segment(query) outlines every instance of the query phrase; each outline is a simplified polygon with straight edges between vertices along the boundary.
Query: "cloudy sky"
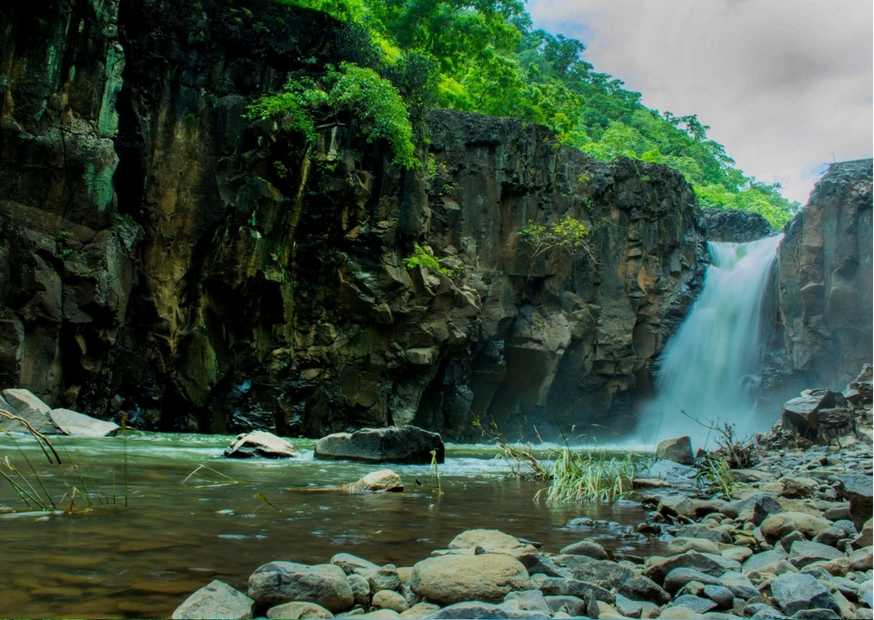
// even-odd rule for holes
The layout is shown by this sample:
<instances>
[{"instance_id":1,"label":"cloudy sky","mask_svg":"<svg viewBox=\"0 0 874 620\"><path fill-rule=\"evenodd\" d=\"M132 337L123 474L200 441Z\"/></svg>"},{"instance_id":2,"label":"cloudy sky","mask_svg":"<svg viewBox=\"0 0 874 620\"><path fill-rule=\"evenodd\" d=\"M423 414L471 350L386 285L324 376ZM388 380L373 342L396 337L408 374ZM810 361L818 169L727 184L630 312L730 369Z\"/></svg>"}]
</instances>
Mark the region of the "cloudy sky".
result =
<instances>
[{"instance_id":1,"label":"cloudy sky","mask_svg":"<svg viewBox=\"0 0 874 620\"><path fill-rule=\"evenodd\" d=\"M804 203L824 163L872 156L872 0L529 0L528 7L537 27L583 40L587 47L586 57L598 69L626 81L627 86L642 93L646 105L680 115L694 113L711 128L710 135L722 143L745 172L767 181L781 181L786 196Z\"/></svg>"}]
</instances>

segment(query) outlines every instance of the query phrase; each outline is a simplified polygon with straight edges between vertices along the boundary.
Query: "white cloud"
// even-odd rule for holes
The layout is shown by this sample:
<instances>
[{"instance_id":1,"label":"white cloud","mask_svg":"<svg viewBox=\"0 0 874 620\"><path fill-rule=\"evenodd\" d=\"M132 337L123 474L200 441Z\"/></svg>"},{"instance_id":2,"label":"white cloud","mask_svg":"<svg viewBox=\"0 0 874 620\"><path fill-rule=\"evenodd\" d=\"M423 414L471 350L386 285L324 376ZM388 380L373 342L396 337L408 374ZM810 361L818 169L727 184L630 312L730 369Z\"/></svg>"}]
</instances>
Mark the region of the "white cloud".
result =
<instances>
[{"instance_id":1,"label":"white cloud","mask_svg":"<svg viewBox=\"0 0 874 620\"><path fill-rule=\"evenodd\" d=\"M781 181L787 196L804 203L815 181L814 171L821 163L872 156L872 1L868 0L531 0L528 6L537 27L579 38L587 45L586 57L598 69L624 80L629 88L642 92L646 105L678 114L697 114L745 172L767 181Z\"/></svg>"}]
</instances>

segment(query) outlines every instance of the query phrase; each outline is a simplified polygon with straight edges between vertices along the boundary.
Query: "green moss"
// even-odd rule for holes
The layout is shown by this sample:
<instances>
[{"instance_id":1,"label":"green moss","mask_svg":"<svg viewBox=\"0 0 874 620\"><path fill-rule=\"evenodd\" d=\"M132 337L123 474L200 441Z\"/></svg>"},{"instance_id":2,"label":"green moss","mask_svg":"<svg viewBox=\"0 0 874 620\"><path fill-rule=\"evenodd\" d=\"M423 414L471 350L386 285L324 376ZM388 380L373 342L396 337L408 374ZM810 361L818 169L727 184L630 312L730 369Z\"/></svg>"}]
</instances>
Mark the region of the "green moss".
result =
<instances>
[{"instance_id":1,"label":"green moss","mask_svg":"<svg viewBox=\"0 0 874 620\"><path fill-rule=\"evenodd\" d=\"M449 277L450 273L448 269L441 264L429 246L422 246L417 243L414 246L414 252L404 259L404 264L407 269L423 268L436 274L443 275Z\"/></svg>"}]
</instances>

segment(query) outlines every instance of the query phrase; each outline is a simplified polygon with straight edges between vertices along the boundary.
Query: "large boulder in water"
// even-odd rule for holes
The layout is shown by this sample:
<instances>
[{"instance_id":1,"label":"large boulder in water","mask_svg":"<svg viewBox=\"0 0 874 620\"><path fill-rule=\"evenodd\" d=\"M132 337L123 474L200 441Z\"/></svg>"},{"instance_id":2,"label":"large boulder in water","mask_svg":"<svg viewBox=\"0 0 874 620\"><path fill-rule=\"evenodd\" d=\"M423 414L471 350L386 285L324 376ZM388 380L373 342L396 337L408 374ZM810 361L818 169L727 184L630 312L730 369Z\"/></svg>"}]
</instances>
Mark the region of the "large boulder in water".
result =
<instances>
[{"instance_id":1,"label":"large boulder in water","mask_svg":"<svg viewBox=\"0 0 874 620\"><path fill-rule=\"evenodd\" d=\"M3 390L2 395L5 402L3 409L8 408L11 413L25 420L37 431L44 434L58 434L62 432L52 420L49 415L51 408L38 397L28 390L18 388ZM17 431L26 432L26 427L17 421L0 418L0 430L7 431Z\"/></svg>"},{"instance_id":2,"label":"large boulder in water","mask_svg":"<svg viewBox=\"0 0 874 620\"><path fill-rule=\"evenodd\" d=\"M316 444L314 454L316 458L329 459L344 459L380 463L385 462L419 464L430 464L433 450L438 463L443 463L445 456L445 448L440 435L411 425L380 428L367 428L352 432L335 433L322 438Z\"/></svg>"},{"instance_id":3,"label":"large boulder in water","mask_svg":"<svg viewBox=\"0 0 874 620\"><path fill-rule=\"evenodd\" d=\"M113 434L118 430L119 426L112 422L102 420L74 411L67 409L60 408L49 411L49 416L54 424L67 435L78 437L104 437Z\"/></svg>"},{"instance_id":4,"label":"large boulder in water","mask_svg":"<svg viewBox=\"0 0 874 620\"><path fill-rule=\"evenodd\" d=\"M295 449L291 443L271 433L263 431L253 431L248 433L241 433L224 452L224 456L234 458L249 458L255 456L259 456L271 458L285 458L295 456Z\"/></svg>"},{"instance_id":5,"label":"large boulder in water","mask_svg":"<svg viewBox=\"0 0 874 620\"><path fill-rule=\"evenodd\" d=\"M389 469L382 469L370 473L364 476L356 482L341 486L345 492L353 493L403 492L404 487L400 477L397 473Z\"/></svg>"}]
</instances>

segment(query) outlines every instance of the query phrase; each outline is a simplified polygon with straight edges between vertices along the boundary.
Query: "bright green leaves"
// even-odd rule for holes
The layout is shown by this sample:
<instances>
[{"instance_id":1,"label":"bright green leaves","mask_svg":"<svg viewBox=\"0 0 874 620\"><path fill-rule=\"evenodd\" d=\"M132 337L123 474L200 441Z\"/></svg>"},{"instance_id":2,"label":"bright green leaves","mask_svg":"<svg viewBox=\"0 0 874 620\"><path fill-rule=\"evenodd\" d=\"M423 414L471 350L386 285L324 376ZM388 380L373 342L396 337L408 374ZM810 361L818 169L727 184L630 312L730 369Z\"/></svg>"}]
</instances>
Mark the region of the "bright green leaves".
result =
<instances>
[{"instance_id":1,"label":"bright green leaves","mask_svg":"<svg viewBox=\"0 0 874 620\"><path fill-rule=\"evenodd\" d=\"M316 123L325 123L342 111L351 113L361 125L367 141L386 140L392 148L395 162L402 167L411 168L417 164L412 136L412 127L406 105L396 87L373 70L348 63L342 63L339 69L330 68L319 82L311 78L289 79L282 92L260 97L248 107L247 115L253 119L275 119L281 121L288 129L302 133L309 143L316 140Z\"/></svg>"},{"instance_id":2,"label":"bright green leaves","mask_svg":"<svg viewBox=\"0 0 874 620\"><path fill-rule=\"evenodd\" d=\"M535 258L552 250L561 250L572 254L583 251L591 256L588 246L588 240L590 233L590 229L585 223L571 215L567 215L557 223L550 225L531 223L520 229L518 233L521 240L528 245L531 251L531 257Z\"/></svg>"},{"instance_id":3,"label":"bright green leaves","mask_svg":"<svg viewBox=\"0 0 874 620\"><path fill-rule=\"evenodd\" d=\"M444 266L439 261L429 246L422 246L417 243L414 246L414 252L404 259L404 264L407 269L411 269L422 268L433 273L446 276L450 276L450 271Z\"/></svg>"}]
</instances>

